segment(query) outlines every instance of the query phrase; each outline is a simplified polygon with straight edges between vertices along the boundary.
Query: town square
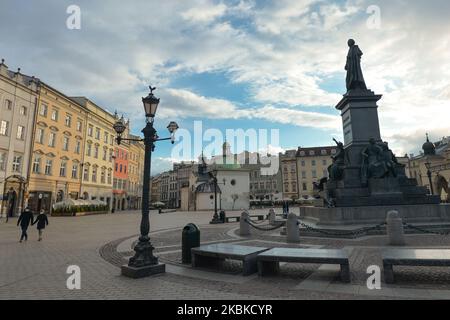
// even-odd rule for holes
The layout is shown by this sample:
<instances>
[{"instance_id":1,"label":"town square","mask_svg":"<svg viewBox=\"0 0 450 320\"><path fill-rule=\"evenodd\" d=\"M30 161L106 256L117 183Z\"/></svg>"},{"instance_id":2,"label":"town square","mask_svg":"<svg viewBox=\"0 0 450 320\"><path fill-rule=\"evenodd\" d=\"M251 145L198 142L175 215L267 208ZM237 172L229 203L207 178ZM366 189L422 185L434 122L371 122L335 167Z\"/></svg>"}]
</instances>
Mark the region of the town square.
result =
<instances>
[{"instance_id":1,"label":"town square","mask_svg":"<svg viewBox=\"0 0 450 320\"><path fill-rule=\"evenodd\" d=\"M444 13L450 6L446 1L427 6L419 1L404 3L353 1L199 1L166 3L137 1L131 6L114 0L105 8L94 2L65 3L41 2L17 17L23 2L6 1L0 13L0 25L7 35L0 40L0 239L0 300L174 300L173 316L212 317L230 315L272 316L278 312L272 303L295 300L450 300L450 102L450 32L435 32L449 26ZM220 307L192 304L203 301L223 301ZM23 29L11 29L12 18L20 19ZM155 19L144 17L150 7Z\"/></svg>"}]
</instances>

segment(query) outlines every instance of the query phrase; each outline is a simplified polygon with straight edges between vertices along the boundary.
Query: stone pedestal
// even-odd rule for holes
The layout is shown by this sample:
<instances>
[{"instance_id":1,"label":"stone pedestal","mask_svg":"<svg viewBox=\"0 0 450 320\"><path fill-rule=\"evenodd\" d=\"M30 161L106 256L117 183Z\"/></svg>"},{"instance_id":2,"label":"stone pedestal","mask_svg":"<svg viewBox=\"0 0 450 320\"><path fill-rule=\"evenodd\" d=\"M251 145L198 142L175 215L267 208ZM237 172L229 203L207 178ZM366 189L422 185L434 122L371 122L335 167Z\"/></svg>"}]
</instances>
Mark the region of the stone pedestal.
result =
<instances>
[{"instance_id":1,"label":"stone pedestal","mask_svg":"<svg viewBox=\"0 0 450 320\"><path fill-rule=\"evenodd\" d=\"M387 216L386 221L387 225L386 229L389 241L389 245L396 246L401 246L405 245L405 239L404 234L403 221L400 217L398 211L392 210L387 213Z\"/></svg>"},{"instance_id":2,"label":"stone pedestal","mask_svg":"<svg viewBox=\"0 0 450 320\"><path fill-rule=\"evenodd\" d=\"M386 212L394 210L399 212L399 216L407 223L413 223L450 222L450 204L439 204L431 205L403 205L381 206L366 206L344 207L327 208L305 207L300 207L300 220L305 219L314 222L319 226L359 225L372 225L381 223L386 221Z\"/></svg>"},{"instance_id":3,"label":"stone pedestal","mask_svg":"<svg viewBox=\"0 0 450 320\"><path fill-rule=\"evenodd\" d=\"M249 236L251 235L250 226L246 221L250 221L250 217L248 212L246 211L245 211L241 213L240 222L239 236Z\"/></svg>"},{"instance_id":4,"label":"stone pedestal","mask_svg":"<svg viewBox=\"0 0 450 320\"><path fill-rule=\"evenodd\" d=\"M300 242L300 233L299 228L298 217L294 213L290 213L288 216L286 226L287 243L296 243Z\"/></svg>"},{"instance_id":5,"label":"stone pedestal","mask_svg":"<svg viewBox=\"0 0 450 320\"><path fill-rule=\"evenodd\" d=\"M269 212L268 216L269 224L271 225L275 225L276 215L276 214L274 210L275 209L270 209Z\"/></svg>"}]
</instances>

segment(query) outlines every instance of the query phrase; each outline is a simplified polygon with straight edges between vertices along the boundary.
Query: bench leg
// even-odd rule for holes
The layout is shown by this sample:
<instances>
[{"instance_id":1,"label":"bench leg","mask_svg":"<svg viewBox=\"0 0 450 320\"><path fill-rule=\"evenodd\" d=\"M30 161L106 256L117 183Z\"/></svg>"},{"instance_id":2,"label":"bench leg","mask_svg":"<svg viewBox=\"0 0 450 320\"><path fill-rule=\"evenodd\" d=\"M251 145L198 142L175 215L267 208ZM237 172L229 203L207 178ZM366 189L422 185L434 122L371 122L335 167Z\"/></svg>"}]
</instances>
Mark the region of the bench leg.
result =
<instances>
[{"instance_id":1,"label":"bench leg","mask_svg":"<svg viewBox=\"0 0 450 320\"><path fill-rule=\"evenodd\" d=\"M340 277L342 282L347 283L351 282L351 280L349 264L341 264L340 267Z\"/></svg>"},{"instance_id":2,"label":"bench leg","mask_svg":"<svg viewBox=\"0 0 450 320\"><path fill-rule=\"evenodd\" d=\"M200 255L196 254L192 254L192 267L206 267L210 268L214 267L218 267L222 264L225 259L205 256Z\"/></svg>"},{"instance_id":3,"label":"bench leg","mask_svg":"<svg viewBox=\"0 0 450 320\"><path fill-rule=\"evenodd\" d=\"M257 265L258 267L258 274L259 276L274 275L278 273L279 271L279 262L275 261L258 261Z\"/></svg>"},{"instance_id":4,"label":"bench leg","mask_svg":"<svg viewBox=\"0 0 450 320\"><path fill-rule=\"evenodd\" d=\"M394 283L394 278L393 265L391 264L385 264L384 262L383 267L384 273L384 277L385 283L390 284Z\"/></svg>"},{"instance_id":5,"label":"bench leg","mask_svg":"<svg viewBox=\"0 0 450 320\"><path fill-rule=\"evenodd\" d=\"M257 259L256 255L252 257L248 257L243 260L243 275L246 276L256 273L258 269L257 268Z\"/></svg>"}]
</instances>

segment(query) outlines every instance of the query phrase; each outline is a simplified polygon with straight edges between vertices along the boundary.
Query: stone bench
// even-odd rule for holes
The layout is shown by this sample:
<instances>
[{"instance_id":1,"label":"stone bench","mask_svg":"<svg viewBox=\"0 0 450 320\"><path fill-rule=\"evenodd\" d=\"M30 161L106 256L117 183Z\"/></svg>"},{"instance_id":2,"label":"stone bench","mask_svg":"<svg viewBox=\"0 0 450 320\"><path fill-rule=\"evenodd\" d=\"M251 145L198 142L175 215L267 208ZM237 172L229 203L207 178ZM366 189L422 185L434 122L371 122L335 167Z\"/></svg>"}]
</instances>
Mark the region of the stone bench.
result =
<instances>
[{"instance_id":1,"label":"stone bench","mask_svg":"<svg viewBox=\"0 0 450 320\"><path fill-rule=\"evenodd\" d=\"M348 254L344 250L336 249L311 249L289 248L274 248L267 251L260 253L257 258L258 274L261 276L277 274L279 271L279 262L302 263L333 264L340 264L340 273L341 281L346 282L350 282L350 274Z\"/></svg>"},{"instance_id":2,"label":"stone bench","mask_svg":"<svg viewBox=\"0 0 450 320\"><path fill-rule=\"evenodd\" d=\"M199 247L191 249L192 257L192 267L219 267L226 259L235 260L239 260L243 262L243 275L246 276L257 272L257 255L262 252L268 250L268 248L245 246L222 243L218 244L202 245Z\"/></svg>"},{"instance_id":3,"label":"stone bench","mask_svg":"<svg viewBox=\"0 0 450 320\"><path fill-rule=\"evenodd\" d=\"M225 222L229 223L231 221L229 220L234 220L236 222L240 222L240 216L228 216L230 217L225 217ZM252 218L256 218L259 222L260 221L264 220L264 215L251 215L248 217Z\"/></svg>"},{"instance_id":4,"label":"stone bench","mask_svg":"<svg viewBox=\"0 0 450 320\"><path fill-rule=\"evenodd\" d=\"M406 266L450 266L450 250L442 249L391 249L383 252L382 256L385 282L388 283L394 283L393 265Z\"/></svg>"}]
</instances>

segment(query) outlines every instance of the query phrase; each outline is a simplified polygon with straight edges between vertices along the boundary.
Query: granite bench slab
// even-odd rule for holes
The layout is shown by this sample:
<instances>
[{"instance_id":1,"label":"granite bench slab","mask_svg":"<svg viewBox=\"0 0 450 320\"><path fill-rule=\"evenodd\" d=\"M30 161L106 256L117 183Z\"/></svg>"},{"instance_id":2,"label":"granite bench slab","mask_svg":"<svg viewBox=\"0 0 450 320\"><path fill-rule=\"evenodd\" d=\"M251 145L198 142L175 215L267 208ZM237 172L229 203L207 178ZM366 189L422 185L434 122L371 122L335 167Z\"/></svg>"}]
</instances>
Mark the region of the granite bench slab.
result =
<instances>
[{"instance_id":1,"label":"granite bench slab","mask_svg":"<svg viewBox=\"0 0 450 320\"><path fill-rule=\"evenodd\" d=\"M257 255L262 252L268 250L268 248L247 246L235 245L227 243L203 245L199 247L191 249L192 257L192 267L212 267L220 265L225 259L235 260L239 260L243 262L243 275L246 276L257 272Z\"/></svg>"},{"instance_id":2,"label":"granite bench slab","mask_svg":"<svg viewBox=\"0 0 450 320\"><path fill-rule=\"evenodd\" d=\"M408 266L450 266L450 249L391 249L383 252L382 256L383 262L384 277L386 283L394 283L393 265Z\"/></svg>"},{"instance_id":3,"label":"granite bench slab","mask_svg":"<svg viewBox=\"0 0 450 320\"><path fill-rule=\"evenodd\" d=\"M340 264L340 277L343 282L350 282L350 278L349 259L346 251L339 249L313 249L291 248L274 248L267 251L260 253L257 258L258 270L258 275L263 276L269 274L275 274L279 272L279 262L302 263L333 264Z\"/></svg>"}]
</instances>

